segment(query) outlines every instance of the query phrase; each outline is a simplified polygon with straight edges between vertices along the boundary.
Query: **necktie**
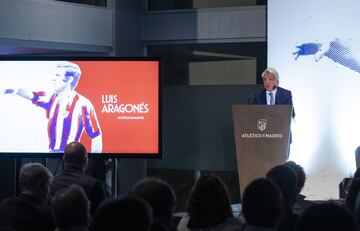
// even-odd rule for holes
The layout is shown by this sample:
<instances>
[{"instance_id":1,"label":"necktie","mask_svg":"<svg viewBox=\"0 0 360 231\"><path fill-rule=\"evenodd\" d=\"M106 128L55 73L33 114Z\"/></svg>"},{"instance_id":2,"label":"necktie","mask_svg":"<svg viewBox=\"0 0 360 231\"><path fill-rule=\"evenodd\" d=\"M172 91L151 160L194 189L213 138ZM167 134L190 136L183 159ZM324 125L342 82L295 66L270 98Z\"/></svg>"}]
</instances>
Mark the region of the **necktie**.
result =
<instances>
[{"instance_id":1,"label":"necktie","mask_svg":"<svg viewBox=\"0 0 360 231\"><path fill-rule=\"evenodd\" d=\"M274 105L274 97L272 92L269 93L270 99L270 105Z\"/></svg>"}]
</instances>

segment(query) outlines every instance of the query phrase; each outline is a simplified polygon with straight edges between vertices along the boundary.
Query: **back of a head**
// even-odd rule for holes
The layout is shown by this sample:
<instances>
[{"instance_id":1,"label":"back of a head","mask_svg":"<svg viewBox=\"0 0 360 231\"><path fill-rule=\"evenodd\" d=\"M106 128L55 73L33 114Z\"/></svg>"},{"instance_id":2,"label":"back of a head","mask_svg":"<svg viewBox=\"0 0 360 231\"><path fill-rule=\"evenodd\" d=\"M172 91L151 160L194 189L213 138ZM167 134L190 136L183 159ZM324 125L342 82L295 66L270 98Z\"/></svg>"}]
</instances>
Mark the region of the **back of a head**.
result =
<instances>
[{"instance_id":1,"label":"back of a head","mask_svg":"<svg viewBox=\"0 0 360 231\"><path fill-rule=\"evenodd\" d=\"M297 179L297 193L300 193L305 184L306 178L306 174L302 166L299 165L293 161L288 161L283 164L284 165L290 168L295 171Z\"/></svg>"},{"instance_id":2,"label":"back of a head","mask_svg":"<svg viewBox=\"0 0 360 231\"><path fill-rule=\"evenodd\" d=\"M133 196L126 196L121 198L104 202L98 209L95 214L92 226L92 230L97 231L127 230L146 231L150 230L151 225L153 221L152 211L150 205L144 200L140 198Z\"/></svg>"},{"instance_id":3,"label":"back of a head","mask_svg":"<svg viewBox=\"0 0 360 231\"><path fill-rule=\"evenodd\" d=\"M355 153L356 168L358 169L360 166L360 146L356 148Z\"/></svg>"},{"instance_id":4,"label":"back of a head","mask_svg":"<svg viewBox=\"0 0 360 231\"><path fill-rule=\"evenodd\" d=\"M190 193L190 197L188 201L188 209L187 209L189 216L188 228L193 229L199 229L214 226L219 224L223 222L228 218L233 216L231 206L231 202L227 187L224 183L219 177L212 175L202 175L198 180Z\"/></svg>"},{"instance_id":5,"label":"back of a head","mask_svg":"<svg viewBox=\"0 0 360 231\"><path fill-rule=\"evenodd\" d=\"M37 208L29 203L11 198L1 200L0 207L0 228L12 228L19 231L35 230L39 230L41 227L40 223L42 218Z\"/></svg>"},{"instance_id":6,"label":"back of a head","mask_svg":"<svg viewBox=\"0 0 360 231\"><path fill-rule=\"evenodd\" d=\"M40 203L46 203L48 199L48 185L52 182L53 178L52 174L46 167L39 163L28 163L23 166L20 171L19 181L20 187L22 192L27 191L32 193L32 195L38 199Z\"/></svg>"},{"instance_id":7,"label":"back of a head","mask_svg":"<svg viewBox=\"0 0 360 231\"><path fill-rule=\"evenodd\" d=\"M317 231L321 230L332 231L356 231L356 226L353 217L349 211L344 207L335 204L331 202L325 202L327 203L318 204L311 207L306 210L305 211L300 218L297 231Z\"/></svg>"},{"instance_id":8,"label":"back of a head","mask_svg":"<svg viewBox=\"0 0 360 231\"><path fill-rule=\"evenodd\" d=\"M89 222L90 214L90 203L86 195L81 186L75 185L70 186L59 190L55 193L51 203L51 208L54 220L57 227L61 228L65 228L73 226L80 226L87 227Z\"/></svg>"},{"instance_id":9,"label":"back of a head","mask_svg":"<svg viewBox=\"0 0 360 231\"><path fill-rule=\"evenodd\" d=\"M267 174L266 173L266 178L273 180L278 186L280 189L283 195L284 203L285 207L289 208L295 203L297 192L297 180L295 171L288 167L283 165L278 165L269 170Z\"/></svg>"},{"instance_id":10,"label":"back of a head","mask_svg":"<svg viewBox=\"0 0 360 231\"><path fill-rule=\"evenodd\" d=\"M277 185L270 180L261 178L251 182L246 188L243 195L242 202L242 211L247 222L250 225L258 227L262 227L273 228L277 223L282 216L283 208L283 201L281 192Z\"/></svg>"},{"instance_id":11,"label":"back of a head","mask_svg":"<svg viewBox=\"0 0 360 231\"><path fill-rule=\"evenodd\" d=\"M66 147L64 152L64 156L65 168L69 167L76 168L82 170L84 169L82 168L86 168L87 162L88 161L87 152L85 146L79 142L70 142Z\"/></svg>"},{"instance_id":12,"label":"back of a head","mask_svg":"<svg viewBox=\"0 0 360 231\"><path fill-rule=\"evenodd\" d=\"M345 203L346 206L352 211L356 210L355 209L356 201L360 191L360 179L358 178L359 179L354 179L351 184L348 192L346 196Z\"/></svg>"},{"instance_id":13,"label":"back of a head","mask_svg":"<svg viewBox=\"0 0 360 231\"><path fill-rule=\"evenodd\" d=\"M153 210L154 218L157 217L171 216L175 208L176 200L176 196L174 191L172 187L166 182L160 179L154 178L145 178L139 181L134 187L132 191L132 195L134 195L144 199L150 204Z\"/></svg>"},{"instance_id":14,"label":"back of a head","mask_svg":"<svg viewBox=\"0 0 360 231\"><path fill-rule=\"evenodd\" d=\"M358 167L355 172L353 178L355 180L360 179L360 167Z\"/></svg>"}]
</instances>

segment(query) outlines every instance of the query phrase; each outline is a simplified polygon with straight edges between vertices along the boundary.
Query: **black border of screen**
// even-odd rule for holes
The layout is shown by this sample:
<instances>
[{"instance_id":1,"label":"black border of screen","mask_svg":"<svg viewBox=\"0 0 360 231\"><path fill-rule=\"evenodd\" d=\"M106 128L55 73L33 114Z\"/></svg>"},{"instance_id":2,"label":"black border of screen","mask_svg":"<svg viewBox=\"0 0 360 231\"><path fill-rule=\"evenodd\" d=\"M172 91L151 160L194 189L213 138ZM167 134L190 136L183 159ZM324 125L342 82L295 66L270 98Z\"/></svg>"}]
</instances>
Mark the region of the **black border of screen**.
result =
<instances>
[{"instance_id":1,"label":"black border of screen","mask_svg":"<svg viewBox=\"0 0 360 231\"><path fill-rule=\"evenodd\" d=\"M0 61L58 61L103 61L158 61L158 90L159 88L158 97L158 153L112 153L100 154L88 153L90 158L102 158L106 159L110 158L129 159L162 159L163 153L162 128L162 108L163 74L162 62L160 57L134 57L102 56L85 56L87 57L79 56L27 56L0 56ZM26 152L0 152L0 158L4 157L27 158L59 158L63 156L63 153L48 153Z\"/></svg>"}]
</instances>

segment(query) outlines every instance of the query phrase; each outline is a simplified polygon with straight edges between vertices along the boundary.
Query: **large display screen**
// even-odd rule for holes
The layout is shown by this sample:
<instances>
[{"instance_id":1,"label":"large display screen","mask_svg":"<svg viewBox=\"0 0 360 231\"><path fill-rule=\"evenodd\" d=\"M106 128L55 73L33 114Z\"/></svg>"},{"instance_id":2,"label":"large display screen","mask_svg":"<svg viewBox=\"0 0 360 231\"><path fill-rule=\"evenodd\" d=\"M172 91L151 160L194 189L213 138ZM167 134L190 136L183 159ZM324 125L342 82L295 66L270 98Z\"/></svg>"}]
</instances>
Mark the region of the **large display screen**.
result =
<instances>
[{"instance_id":1,"label":"large display screen","mask_svg":"<svg viewBox=\"0 0 360 231\"><path fill-rule=\"evenodd\" d=\"M159 59L91 58L0 58L0 103L1 109L0 120L1 133L0 144L0 155L39 156L47 157L58 156L62 154L66 145L73 141L79 141L85 144L89 153L93 156L152 157L161 157L160 110L160 92L161 88Z\"/></svg>"},{"instance_id":2,"label":"large display screen","mask_svg":"<svg viewBox=\"0 0 360 231\"><path fill-rule=\"evenodd\" d=\"M360 110L358 106L360 97L360 61L359 30L356 25L360 1L350 0L319 1L271 0L268 4L268 64L278 69L280 76L280 85L291 90L293 94L293 100L296 113L295 121L293 128L293 142L291 146L290 158L303 166L307 174L306 184L303 192L310 200L337 199L339 195L338 185L344 177L351 177L355 170L355 150L360 144L359 135L360 125L358 121L360 117Z\"/></svg>"}]
</instances>

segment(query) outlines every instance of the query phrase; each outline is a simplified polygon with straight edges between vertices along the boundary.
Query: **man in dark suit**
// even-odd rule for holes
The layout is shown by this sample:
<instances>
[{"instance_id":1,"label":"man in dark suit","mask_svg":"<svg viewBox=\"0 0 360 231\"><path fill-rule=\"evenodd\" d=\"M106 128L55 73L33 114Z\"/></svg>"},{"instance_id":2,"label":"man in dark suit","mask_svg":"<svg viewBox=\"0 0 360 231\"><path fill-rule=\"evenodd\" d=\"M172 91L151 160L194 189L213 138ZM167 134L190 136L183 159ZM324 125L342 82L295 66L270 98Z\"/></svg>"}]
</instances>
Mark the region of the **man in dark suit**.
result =
<instances>
[{"instance_id":1,"label":"man in dark suit","mask_svg":"<svg viewBox=\"0 0 360 231\"><path fill-rule=\"evenodd\" d=\"M293 105L291 91L283 88L279 87L279 75L277 71L273 67L268 67L262 74L263 88L253 93L249 98L249 104L275 105L284 104ZM294 117L295 113L293 112L292 116Z\"/></svg>"},{"instance_id":2,"label":"man in dark suit","mask_svg":"<svg viewBox=\"0 0 360 231\"><path fill-rule=\"evenodd\" d=\"M88 159L86 148L82 144L78 142L72 142L67 145L65 149L63 158L64 162L64 171L60 174L55 177L52 184L51 191L52 195L54 195L56 191L62 188L67 187L73 184L81 186L84 190L91 203L91 214L93 214L100 203L104 200L106 196L103 184L101 182L90 176L85 174L85 171L87 167Z\"/></svg>"},{"instance_id":3,"label":"man in dark suit","mask_svg":"<svg viewBox=\"0 0 360 231\"><path fill-rule=\"evenodd\" d=\"M269 66L262 74L263 86L261 89L256 91L249 96L248 104L272 105L293 105L292 98L292 94L289 90L279 87L279 75L276 69ZM292 134L290 133L288 152L289 156L290 149L290 145L292 142ZM293 108L292 113L292 117L295 118L295 112Z\"/></svg>"}]
</instances>

